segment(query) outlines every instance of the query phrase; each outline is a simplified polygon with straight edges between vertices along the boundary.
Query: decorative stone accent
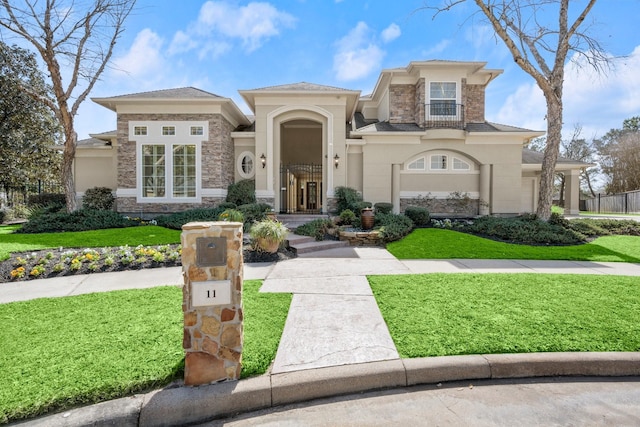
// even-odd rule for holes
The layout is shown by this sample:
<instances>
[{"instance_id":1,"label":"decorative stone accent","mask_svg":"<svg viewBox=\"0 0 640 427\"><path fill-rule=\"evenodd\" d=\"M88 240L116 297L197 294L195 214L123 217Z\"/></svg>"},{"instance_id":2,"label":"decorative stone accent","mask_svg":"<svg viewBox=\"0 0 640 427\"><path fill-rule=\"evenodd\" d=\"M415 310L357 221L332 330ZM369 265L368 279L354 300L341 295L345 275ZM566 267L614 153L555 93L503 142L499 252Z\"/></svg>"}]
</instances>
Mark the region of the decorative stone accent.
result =
<instances>
[{"instance_id":1,"label":"decorative stone accent","mask_svg":"<svg viewBox=\"0 0 640 427\"><path fill-rule=\"evenodd\" d=\"M389 85L389 123L413 123L415 120L415 110L416 86L409 84Z\"/></svg>"},{"instance_id":2,"label":"decorative stone accent","mask_svg":"<svg viewBox=\"0 0 640 427\"><path fill-rule=\"evenodd\" d=\"M183 249L182 258L184 280L183 295L184 328L183 345L186 354L185 361L185 385L199 385L222 381L239 379L241 368L241 357L243 344L242 307L242 272L243 268L242 249L242 223L230 222L195 222L184 225L181 240ZM226 238L226 258L218 262L217 258L208 253L198 265L198 250L207 250L213 246L197 245L198 238ZM200 286L203 282L208 286L218 286L230 292L230 299L228 303L217 303L215 291L211 303L194 305L194 301L199 301L203 297L199 293L206 292L207 298L211 290L203 291L201 287L196 291L194 284ZM221 250L214 245L212 250ZM210 240L219 244L220 240Z\"/></svg>"},{"instance_id":3,"label":"decorative stone accent","mask_svg":"<svg viewBox=\"0 0 640 427\"><path fill-rule=\"evenodd\" d=\"M350 246L384 246L384 242L382 234L378 231L339 231L339 240L348 242Z\"/></svg>"},{"instance_id":4,"label":"decorative stone accent","mask_svg":"<svg viewBox=\"0 0 640 427\"><path fill-rule=\"evenodd\" d=\"M463 86L464 92L465 118L465 123L483 123L485 120L485 85L472 85L466 84Z\"/></svg>"},{"instance_id":5,"label":"decorative stone accent","mask_svg":"<svg viewBox=\"0 0 640 427\"><path fill-rule=\"evenodd\" d=\"M426 84L424 78L420 78L416 84L415 95L415 123L422 128L426 127L425 126L426 120L426 115L425 107L426 101Z\"/></svg>"},{"instance_id":6,"label":"decorative stone accent","mask_svg":"<svg viewBox=\"0 0 640 427\"><path fill-rule=\"evenodd\" d=\"M429 212L431 216L464 217L471 217L479 215L480 200L476 199L446 199L424 198L402 198L400 202L400 211L404 212L408 206L417 206L426 208Z\"/></svg>"}]
</instances>

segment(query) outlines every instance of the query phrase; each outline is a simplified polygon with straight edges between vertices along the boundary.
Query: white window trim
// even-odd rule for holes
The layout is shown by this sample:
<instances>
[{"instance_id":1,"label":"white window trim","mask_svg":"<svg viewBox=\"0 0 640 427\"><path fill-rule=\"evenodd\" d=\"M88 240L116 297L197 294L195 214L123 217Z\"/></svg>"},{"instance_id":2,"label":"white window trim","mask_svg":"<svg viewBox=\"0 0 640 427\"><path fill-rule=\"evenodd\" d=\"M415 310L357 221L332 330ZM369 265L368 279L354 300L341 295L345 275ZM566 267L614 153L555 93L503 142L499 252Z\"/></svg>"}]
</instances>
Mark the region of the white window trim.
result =
<instances>
[{"instance_id":1,"label":"white window trim","mask_svg":"<svg viewBox=\"0 0 640 427\"><path fill-rule=\"evenodd\" d=\"M471 171L472 169L472 165L467 161L459 157L453 156L452 155L451 162L451 169L454 171ZM468 168L456 168L455 166L455 162L456 160L460 162L465 164Z\"/></svg>"},{"instance_id":2,"label":"white window trim","mask_svg":"<svg viewBox=\"0 0 640 427\"><path fill-rule=\"evenodd\" d=\"M202 149L203 135L190 135L190 126L203 126L204 136L208 135L208 121L183 121L161 122L154 121L138 122L131 121L129 125L129 138L136 141L136 201L140 204L167 203L201 203L202 199ZM196 197L173 197L173 145L195 145L196 151ZM142 145L164 145L167 158L165 160L165 197L143 197L142 166ZM133 136L135 126L148 126L148 136ZM176 135L162 135L163 126L175 126Z\"/></svg>"},{"instance_id":3,"label":"white window trim","mask_svg":"<svg viewBox=\"0 0 640 427\"><path fill-rule=\"evenodd\" d=\"M147 136L148 134L148 127L146 126L134 126L133 129L133 135L137 137L142 136ZM143 133L136 133L136 129L137 131L138 129L142 132L145 132Z\"/></svg>"},{"instance_id":4,"label":"white window trim","mask_svg":"<svg viewBox=\"0 0 640 427\"><path fill-rule=\"evenodd\" d=\"M252 151L243 151L238 157L236 161L236 167L239 175L244 179L250 179L254 177L256 173L256 167L257 167L255 155ZM253 167L252 172L248 174L243 171L242 166L242 162L246 155L250 157L253 163Z\"/></svg>"},{"instance_id":5,"label":"white window trim","mask_svg":"<svg viewBox=\"0 0 640 427\"><path fill-rule=\"evenodd\" d=\"M189 136L204 136L204 126L192 125L189 128ZM201 133L194 133L193 134L194 130L200 130L203 132Z\"/></svg>"},{"instance_id":6,"label":"white window trim","mask_svg":"<svg viewBox=\"0 0 640 427\"><path fill-rule=\"evenodd\" d=\"M425 171L426 167L426 160L425 156L421 156L423 157L418 157L407 163L407 171L414 171L418 172L421 171ZM422 168L412 168L409 166L421 160L422 160L423 164Z\"/></svg>"},{"instance_id":7,"label":"white window trim","mask_svg":"<svg viewBox=\"0 0 640 427\"><path fill-rule=\"evenodd\" d=\"M460 83L456 81L438 80L432 80L434 81L429 81L429 83L425 89L425 91L428 91L428 104L431 105L433 100L434 101L451 100L451 98L431 98L431 83L451 83L455 84L456 96L455 95L456 112L457 110L457 105L461 103L460 98L461 96ZM456 117L449 115L430 115L430 108L425 108L426 118L429 119L436 119L441 118Z\"/></svg>"},{"instance_id":8,"label":"white window trim","mask_svg":"<svg viewBox=\"0 0 640 427\"><path fill-rule=\"evenodd\" d=\"M161 136L166 137L173 137L178 136L178 133L176 127L173 125L162 125L161 128ZM165 134L164 131L165 129L170 130L168 129L173 129L173 134Z\"/></svg>"},{"instance_id":9,"label":"white window trim","mask_svg":"<svg viewBox=\"0 0 640 427\"><path fill-rule=\"evenodd\" d=\"M429 155L429 159L428 166L429 171L438 173L441 172L445 172L450 170L449 164L451 156L447 154L441 153L435 153L437 154L433 154ZM432 168L433 161L432 161L434 157L438 157L445 157L445 167L443 168Z\"/></svg>"},{"instance_id":10,"label":"white window trim","mask_svg":"<svg viewBox=\"0 0 640 427\"><path fill-rule=\"evenodd\" d=\"M476 165L476 162L468 158L461 154L455 152L441 151L435 151L413 157L404 163L404 166L400 173L403 174L479 174L480 172ZM447 169L431 169L431 156L447 156ZM408 165L422 158L425 158L425 168L421 170L419 169L409 169ZM455 158L469 165L469 169L453 169L453 159Z\"/></svg>"}]
</instances>

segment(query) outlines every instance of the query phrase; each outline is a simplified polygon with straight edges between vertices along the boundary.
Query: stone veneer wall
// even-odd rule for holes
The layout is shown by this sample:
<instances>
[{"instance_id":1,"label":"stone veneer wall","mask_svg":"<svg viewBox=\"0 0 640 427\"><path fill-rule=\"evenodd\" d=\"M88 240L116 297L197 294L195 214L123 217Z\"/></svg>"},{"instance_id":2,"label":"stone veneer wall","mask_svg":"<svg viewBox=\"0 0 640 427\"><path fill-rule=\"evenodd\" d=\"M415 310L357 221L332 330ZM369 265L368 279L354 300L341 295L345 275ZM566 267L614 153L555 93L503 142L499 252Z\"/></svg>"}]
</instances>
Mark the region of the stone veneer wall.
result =
<instances>
[{"instance_id":1,"label":"stone veneer wall","mask_svg":"<svg viewBox=\"0 0 640 427\"><path fill-rule=\"evenodd\" d=\"M389 123L413 123L415 120L415 110L416 86L409 84L389 85Z\"/></svg>"},{"instance_id":2,"label":"stone veneer wall","mask_svg":"<svg viewBox=\"0 0 640 427\"><path fill-rule=\"evenodd\" d=\"M201 157L202 161L201 170L202 181L201 188L206 189L225 189L234 182L235 153L231 134L233 127L221 114L123 114L118 116L117 122L118 154L118 174L117 181L119 189L136 189L136 140L129 140L129 121L208 121L209 134L208 141L203 141ZM202 198L202 203L137 203L136 197L118 197L116 201L116 208L118 212L140 216L151 217L155 214L178 212L193 208L217 205L225 199L217 197Z\"/></svg>"},{"instance_id":3,"label":"stone veneer wall","mask_svg":"<svg viewBox=\"0 0 640 427\"><path fill-rule=\"evenodd\" d=\"M419 197L417 198L401 198L400 203L400 211L404 212L408 206L417 206L426 208L432 216L461 217L470 217L479 215L480 200L476 199L438 199Z\"/></svg>"},{"instance_id":4,"label":"stone veneer wall","mask_svg":"<svg viewBox=\"0 0 640 427\"><path fill-rule=\"evenodd\" d=\"M415 123L422 128L426 127L425 126L426 120L425 114L426 114L425 108L426 110L426 84L424 78L420 78L416 84L415 93Z\"/></svg>"},{"instance_id":5,"label":"stone veneer wall","mask_svg":"<svg viewBox=\"0 0 640 427\"><path fill-rule=\"evenodd\" d=\"M485 119L485 85L469 85L467 84L464 92L465 118L465 123L484 123Z\"/></svg>"},{"instance_id":6,"label":"stone veneer wall","mask_svg":"<svg viewBox=\"0 0 640 427\"><path fill-rule=\"evenodd\" d=\"M195 222L184 225L181 236L182 248L182 261L185 284L183 288L183 312L184 316L183 345L185 352L185 385L198 385L227 380L239 380L241 371L241 359L243 344L243 322L242 299L243 268L242 245L242 223L230 222ZM227 305L193 307L191 303L192 283L212 280L230 280L231 290L231 302ZM200 237L226 237L227 253L226 265L215 267L199 267L196 262L196 240Z\"/></svg>"}]
</instances>

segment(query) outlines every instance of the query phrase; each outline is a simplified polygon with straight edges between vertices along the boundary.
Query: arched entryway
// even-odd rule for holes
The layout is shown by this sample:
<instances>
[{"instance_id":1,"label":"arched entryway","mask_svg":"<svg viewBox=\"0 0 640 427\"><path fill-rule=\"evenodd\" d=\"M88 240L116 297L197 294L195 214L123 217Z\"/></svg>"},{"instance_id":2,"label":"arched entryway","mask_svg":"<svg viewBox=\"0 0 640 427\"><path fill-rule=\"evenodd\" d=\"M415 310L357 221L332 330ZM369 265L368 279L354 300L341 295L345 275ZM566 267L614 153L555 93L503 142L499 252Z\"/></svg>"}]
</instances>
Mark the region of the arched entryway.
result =
<instances>
[{"instance_id":1,"label":"arched entryway","mask_svg":"<svg viewBox=\"0 0 640 427\"><path fill-rule=\"evenodd\" d=\"M285 213L322 213L324 200L323 193L324 189L323 170L323 123L308 119L294 119L280 123L280 212Z\"/></svg>"}]
</instances>

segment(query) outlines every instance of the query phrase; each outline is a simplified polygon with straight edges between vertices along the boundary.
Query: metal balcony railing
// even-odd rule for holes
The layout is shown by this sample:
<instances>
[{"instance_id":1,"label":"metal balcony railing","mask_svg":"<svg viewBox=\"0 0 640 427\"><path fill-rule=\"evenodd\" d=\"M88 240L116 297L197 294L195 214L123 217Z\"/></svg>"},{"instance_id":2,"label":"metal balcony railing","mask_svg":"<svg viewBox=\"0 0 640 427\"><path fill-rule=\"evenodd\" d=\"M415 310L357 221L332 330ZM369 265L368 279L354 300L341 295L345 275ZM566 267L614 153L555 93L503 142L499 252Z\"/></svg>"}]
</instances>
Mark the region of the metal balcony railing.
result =
<instances>
[{"instance_id":1,"label":"metal balcony railing","mask_svg":"<svg viewBox=\"0 0 640 427\"><path fill-rule=\"evenodd\" d=\"M445 101L440 102L434 102L425 106L425 128L431 128L464 129L464 105L452 103Z\"/></svg>"}]
</instances>

